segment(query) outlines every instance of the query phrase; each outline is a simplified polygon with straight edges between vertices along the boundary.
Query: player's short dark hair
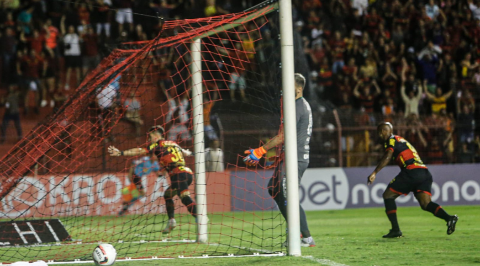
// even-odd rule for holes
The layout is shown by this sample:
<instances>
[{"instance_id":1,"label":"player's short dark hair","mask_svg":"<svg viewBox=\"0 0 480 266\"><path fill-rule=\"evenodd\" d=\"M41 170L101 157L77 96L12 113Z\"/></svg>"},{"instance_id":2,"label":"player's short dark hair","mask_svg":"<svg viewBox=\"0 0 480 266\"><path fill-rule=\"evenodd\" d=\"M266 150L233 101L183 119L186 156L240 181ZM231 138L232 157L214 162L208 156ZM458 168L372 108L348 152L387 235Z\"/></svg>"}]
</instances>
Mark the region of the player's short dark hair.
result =
<instances>
[{"instance_id":1,"label":"player's short dark hair","mask_svg":"<svg viewBox=\"0 0 480 266\"><path fill-rule=\"evenodd\" d=\"M301 74L299 73L295 73L295 86L303 87L301 88L303 89L305 87L306 81L305 77Z\"/></svg>"},{"instance_id":2,"label":"player's short dark hair","mask_svg":"<svg viewBox=\"0 0 480 266\"><path fill-rule=\"evenodd\" d=\"M157 132L163 135L164 133L164 128L162 126L158 125L154 126L153 126L149 129L148 133Z\"/></svg>"}]
</instances>

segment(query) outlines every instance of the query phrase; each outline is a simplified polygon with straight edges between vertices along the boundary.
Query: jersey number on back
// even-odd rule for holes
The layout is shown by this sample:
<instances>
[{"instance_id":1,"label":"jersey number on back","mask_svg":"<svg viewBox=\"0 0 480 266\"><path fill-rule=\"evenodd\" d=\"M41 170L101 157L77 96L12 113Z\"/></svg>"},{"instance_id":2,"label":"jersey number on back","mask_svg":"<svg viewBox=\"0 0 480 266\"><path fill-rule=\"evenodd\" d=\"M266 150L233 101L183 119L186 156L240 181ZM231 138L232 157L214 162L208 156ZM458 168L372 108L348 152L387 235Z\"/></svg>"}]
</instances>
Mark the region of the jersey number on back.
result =
<instances>
[{"instance_id":1,"label":"jersey number on back","mask_svg":"<svg viewBox=\"0 0 480 266\"><path fill-rule=\"evenodd\" d=\"M408 148L412 151L414 158L415 161L421 164L423 164L423 163L415 148L407 141L406 140L406 144Z\"/></svg>"},{"instance_id":2,"label":"jersey number on back","mask_svg":"<svg viewBox=\"0 0 480 266\"><path fill-rule=\"evenodd\" d=\"M171 158L172 162L184 162L184 159L182 153L177 149L179 148L173 147L168 147L168 152L172 154L173 156Z\"/></svg>"}]
</instances>

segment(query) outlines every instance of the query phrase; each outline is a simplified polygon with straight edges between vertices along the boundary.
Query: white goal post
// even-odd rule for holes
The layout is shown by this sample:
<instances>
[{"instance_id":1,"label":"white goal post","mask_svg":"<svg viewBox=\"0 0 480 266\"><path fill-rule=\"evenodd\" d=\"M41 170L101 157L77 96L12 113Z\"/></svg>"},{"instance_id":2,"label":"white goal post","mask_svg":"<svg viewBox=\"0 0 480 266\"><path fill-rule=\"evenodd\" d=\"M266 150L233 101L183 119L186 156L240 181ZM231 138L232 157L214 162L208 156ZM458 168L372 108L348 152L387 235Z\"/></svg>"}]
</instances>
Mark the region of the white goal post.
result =
<instances>
[{"instance_id":1,"label":"white goal post","mask_svg":"<svg viewBox=\"0 0 480 266\"><path fill-rule=\"evenodd\" d=\"M287 207L288 217L288 254L294 256L301 256L300 241L300 228L299 211L297 145L296 135L294 76L294 56L292 20L292 9L291 0L279 0L280 18L281 45L282 79L285 144L285 161L287 181L287 197L289 203ZM191 44L192 68L192 93L193 115L194 148L195 158L196 197L198 217L197 240L200 243L208 243L208 229L205 163L204 145L203 102L203 88L201 63L201 39L208 36L242 25L241 22L252 18L263 12L263 8L242 19L221 27L216 28L197 37ZM278 3L272 4L278 8Z\"/></svg>"}]
</instances>

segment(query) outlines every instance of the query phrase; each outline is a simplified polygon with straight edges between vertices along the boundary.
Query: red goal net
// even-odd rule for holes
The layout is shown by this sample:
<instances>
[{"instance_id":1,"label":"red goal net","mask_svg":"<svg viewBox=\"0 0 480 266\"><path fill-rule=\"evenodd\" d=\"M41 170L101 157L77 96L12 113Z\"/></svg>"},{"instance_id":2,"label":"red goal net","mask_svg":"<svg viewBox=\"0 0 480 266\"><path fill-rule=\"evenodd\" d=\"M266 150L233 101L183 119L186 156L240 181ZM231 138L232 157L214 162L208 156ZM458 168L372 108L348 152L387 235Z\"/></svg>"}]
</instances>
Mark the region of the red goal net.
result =
<instances>
[{"instance_id":1,"label":"red goal net","mask_svg":"<svg viewBox=\"0 0 480 266\"><path fill-rule=\"evenodd\" d=\"M286 250L283 246L286 225L267 191L270 162L264 162L256 169L247 169L243 163L241 154L250 147L255 147L276 133L280 125L280 58L277 4L264 4L241 13L198 19L165 21L161 32L154 40L134 43L124 43L101 62L98 67L87 76L63 106L37 126L0 161L0 262L40 259L58 261L89 260L94 247L100 242L113 244L118 253L117 259L134 258L165 258L182 256L276 254ZM135 195L128 191L130 168L145 157L109 157L108 148L111 144L121 150L148 146L147 130L154 125L164 126L166 139L178 143L182 148L193 150L195 132L192 121L192 70L191 45L194 40L201 38L201 44L204 125L207 186L208 244L196 244L197 230L196 222L178 197L174 197L176 228L166 235L164 230L169 224L164 193L170 184L169 178L157 178L153 171L140 177L145 195ZM127 196L137 199L129 203L125 212L119 215ZM186 165L195 171L195 159L186 156ZM194 179L189 188L191 196L195 199Z\"/></svg>"}]
</instances>

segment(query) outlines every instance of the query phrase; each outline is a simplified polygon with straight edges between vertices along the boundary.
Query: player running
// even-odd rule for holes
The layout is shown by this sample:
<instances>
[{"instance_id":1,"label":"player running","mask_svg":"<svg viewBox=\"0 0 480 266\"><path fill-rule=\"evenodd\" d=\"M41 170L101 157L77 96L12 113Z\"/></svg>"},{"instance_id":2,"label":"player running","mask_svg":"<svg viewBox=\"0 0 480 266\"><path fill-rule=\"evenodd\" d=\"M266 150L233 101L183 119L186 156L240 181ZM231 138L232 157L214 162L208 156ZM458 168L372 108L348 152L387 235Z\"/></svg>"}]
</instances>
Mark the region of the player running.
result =
<instances>
[{"instance_id":1,"label":"player running","mask_svg":"<svg viewBox=\"0 0 480 266\"><path fill-rule=\"evenodd\" d=\"M172 141L168 141L164 139L164 129L160 126L152 126L149 131L149 137L150 145L146 148L134 148L123 151L121 151L113 146L109 146L108 150L111 156L139 156L149 154L155 155L159 160L161 168L165 170L170 175L171 186L165 191L164 196L166 203L167 214L169 219L166 228L161 232L166 233L170 233L176 226L176 222L174 218L174 207L173 196L178 195L183 203L191 214L196 220L197 214L195 202L191 199L189 190L188 189L193 180L193 174L192 170L185 166L184 156L190 156L191 152L182 148L176 143Z\"/></svg>"},{"instance_id":2,"label":"player running","mask_svg":"<svg viewBox=\"0 0 480 266\"><path fill-rule=\"evenodd\" d=\"M392 228L389 233L383 236L383 238L394 238L402 236L397 220L395 199L402 194L406 195L411 192L413 192L420 205L423 210L430 212L437 217L443 219L447 222L447 235L453 234L458 219L457 215L450 216L441 206L431 201L431 197L432 175L422 161L414 147L402 137L393 134L393 125L387 122L383 122L377 128L377 132L382 141L384 141L386 151L373 173L368 177L367 184L369 185L373 183L378 172L388 164L392 158L401 167L401 171L390 183L383 194L387 217L391 221Z\"/></svg>"},{"instance_id":3,"label":"player running","mask_svg":"<svg viewBox=\"0 0 480 266\"><path fill-rule=\"evenodd\" d=\"M154 160L149 156L145 156L137 160L134 160L129 170L128 177L130 181L130 185L122 189L122 194L124 202L118 216L122 216L128 209L131 206L138 200L144 196L145 192L143 186L141 182L143 176L146 176L152 172L157 172L157 176L161 176L160 169L158 162Z\"/></svg>"},{"instance_id":4,"label":"player running","mask_svg":"<svg viewBox=\"0 0 480 266\"><path fill-rule=\"evenodd\" d=\"M303 98L303 90L306 82L304 77L300 74L296 72L295 77L296 111L297 133L298 172L299 184L303 175L309 164L309 144L311 136L313 122L312 117L311 108L307 101ZM273 177L269 180L268 191L276 202L284 218L287 222L286 176L284 163L282 161L276 166ZM247 165L252 166L258 164L260 159L267 151L284 143L284 134L283 127L280 128L280 133L261 147L244 151L248 155L243 159ZM315 242L312 237L309 230L306 215L300 204L300 228L302 236L301 246L307 247L311 247L315 246ZM288 241L283 244L288 246Z\"/></svg>"}]
</instances>

